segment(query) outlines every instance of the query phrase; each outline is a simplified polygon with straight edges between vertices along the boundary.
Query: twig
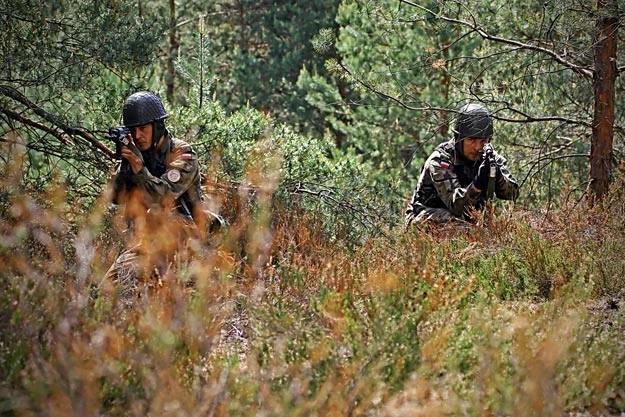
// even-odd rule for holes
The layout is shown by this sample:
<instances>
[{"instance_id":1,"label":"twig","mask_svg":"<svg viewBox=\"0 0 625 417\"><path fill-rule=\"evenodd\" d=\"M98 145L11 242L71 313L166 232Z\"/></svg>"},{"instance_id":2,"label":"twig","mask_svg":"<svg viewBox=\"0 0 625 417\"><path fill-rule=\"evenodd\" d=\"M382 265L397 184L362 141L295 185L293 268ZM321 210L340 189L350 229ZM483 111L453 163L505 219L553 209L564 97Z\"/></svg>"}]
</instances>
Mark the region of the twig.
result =
<instances>
[{"instance_id":1,"label":"twig","mask_svg":"<svg viewBox=\"0 0 625 417\"><path fill-rule=\"evenodd\" d=\"M76 135L84 139L111 158L114 158L115 152L111 150L99 141L96 137L86 130L69 126L60 121L59 118L49 113L31 101L25 96L14 88L4 85L0 85L0 93L24 105L31 110L37 115L56 126L61 130L69 135Z\"/></svg>"}]
</instances>

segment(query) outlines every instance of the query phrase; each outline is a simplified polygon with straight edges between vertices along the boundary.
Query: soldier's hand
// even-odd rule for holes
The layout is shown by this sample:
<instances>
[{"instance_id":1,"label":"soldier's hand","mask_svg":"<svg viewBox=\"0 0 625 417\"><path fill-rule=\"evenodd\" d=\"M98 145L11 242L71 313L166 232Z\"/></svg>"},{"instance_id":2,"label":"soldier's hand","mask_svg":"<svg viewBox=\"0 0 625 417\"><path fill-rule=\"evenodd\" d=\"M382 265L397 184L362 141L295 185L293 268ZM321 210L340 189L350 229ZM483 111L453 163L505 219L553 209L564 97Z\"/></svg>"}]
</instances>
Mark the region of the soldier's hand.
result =
<instances>
[{"instance_id":1,"label":"soldier's hand","mask_svg":"<svg viewBox=\"0 0 625 417\"><path fill-rule=\"evenodd\" d=\"M489 163L494 162L494 151L492 146L490 143L486 143L483 147L481 152L483 160L486 160L488 164Z\"/></svg>"},{"instance_id":2,"label":"soldier's hand","mask_svg":"<svg viewBox=\"0 0 625 417\"><path fill-rule=\"evenodd\" d=\"M486 189L488 184L489 178L490 165L489 158L484 157L473 180L474 187L481 191L482 190Z\"/></svg>"},{"instance_id":3,"label":"soldier's hand","mask_svg":"<svg viewBox=\"0 0 625 417\"><path fill-rule=\"evenodd\" d=\"M484 145L483 149L483 153L485 160L486 158L488 159L488 163L491 164L495 165L496 169L496 173L495 177L498 178L502 177L501 166L502 166L499 161L497 161L494 154L494 150L491 144L489 143L488 143Z\"/></svg>"},{"instance_id":4,"label":"soldier's hand","mask_svg":"<svg viewBox=\"0 0 625 417\"><path fill-rule=\"evenodd\" d=\"M143 160L125 145L122 145L121 150L121 154L122 158L127 160L132 170L135 174L139 172L143 167Z\"/></svg>"}]
</instances>

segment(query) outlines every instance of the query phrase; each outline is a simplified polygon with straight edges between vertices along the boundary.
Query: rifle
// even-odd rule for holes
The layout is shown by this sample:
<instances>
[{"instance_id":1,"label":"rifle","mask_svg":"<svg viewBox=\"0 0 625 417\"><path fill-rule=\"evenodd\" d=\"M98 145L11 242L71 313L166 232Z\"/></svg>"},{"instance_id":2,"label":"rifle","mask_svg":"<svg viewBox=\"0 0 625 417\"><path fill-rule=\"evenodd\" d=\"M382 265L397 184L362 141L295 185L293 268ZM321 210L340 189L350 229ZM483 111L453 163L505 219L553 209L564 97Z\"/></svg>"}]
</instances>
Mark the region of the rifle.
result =
<instances>
[{"instance_id":1,"label":"rifle","mask_svg":"<svg viewBox=\"0 0 625 417\"><path fill-rule=\"evenodd\" d=\"M497 167L492 146L488 144L484 146L484 158L488 158L490 166L489 177L486 193L489 200L492 198L495 190L495 182Z\"/></svg>"},{"instance_id":2,"label":"rifle","mask_svg":"<svg viewBox=\"0 0 625 417\"><path fill-rule=\"evenodd\" d=\"M127 147L136 155L143 161L143 157L140 150L136 146L133 142L129 140L129 136L131 132L129 128L125 126L118 126L120 127L110 128L108 132L105 136L106 139L112 140L115 144L115 153L114 157L118 160L122 160L121 166L121 170L127 170L128 166L128 162L122 159L121 152L121 146L123 145Z\"/></svg>"},{"instance_id":3,"label":"rifle","mask_svg":"<svg viewBox=\"0 0 625 417\"><path fill-rule=\"evenodd\" d=\"M114 142L115 144L115 159L120 160L122 159L121 154L121 146L123 145L128 146L130 142L127 136L131 133L129 128L125 126L120 126L118 127L109 128L108 132L105 136L105 138Z\"/></svg>"}]
</instances>

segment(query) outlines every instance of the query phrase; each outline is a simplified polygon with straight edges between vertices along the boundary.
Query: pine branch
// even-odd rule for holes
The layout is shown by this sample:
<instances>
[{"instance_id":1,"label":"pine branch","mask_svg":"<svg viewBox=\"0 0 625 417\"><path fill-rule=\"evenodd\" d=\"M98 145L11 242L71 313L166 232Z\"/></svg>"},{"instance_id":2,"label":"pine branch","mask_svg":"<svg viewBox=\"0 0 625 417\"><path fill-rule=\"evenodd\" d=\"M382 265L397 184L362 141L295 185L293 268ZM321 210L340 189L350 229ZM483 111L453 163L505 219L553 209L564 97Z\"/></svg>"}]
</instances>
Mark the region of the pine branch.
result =
<instances>
[{"instance_id":1,"label":"pine branch","mask_svg":"<svg viewBox=\"0 0 625 417\"><path fill-rule=\"evenodd\" d=\"M1 94L25 106L38 116L55 126L60 130L70 136L77 136L83 138L93 146L108 156L112 159L114 156L114 151L111 150L102 143L92 134L88 131L80 128L74 128L64 123L56 116L46 111L31 101L24 95L14 88L6 85L0 85L0 94ZM20 119L28 120L27 124L33 127L41 124L23 117L13 118L10 113L16 114L10 110L8 113L3 110L4 114L13 119L22 122ZM52 133L55 129L45 128L43 130L59 138L60 133L56 130L56 134Z\"/></svg>"},{"instance_id":2,"label":"pine branch","mask_svg":"<svg viewBox=\"0 0 625 417\"><path fill-rule=\"evenodd\" d=\"M419 107L409 105L399 98L388 94L378 89L371 84L353 74L350 70L341 63L337 61L337 65L357 83L375 94L395 103L408 110L421 111L439 111L444 112L457 113L458 109L455 109L426 105ZM555 121L575 125L582 125L588 127L592 127L590 122L558 116L532 116L522 111L512 107L506 102L497 101L498 104L503 104L505 109L522 116L520 119L516 119L498 116L493 110L493 117L498 120L513 123L524 123L547 122Z\"/></svg>"},{"instance_id":3,"label":"pine branch","mask_svg":"<svg viewBox=\"0 0 625 417\"><path fill-rule=\"evenodd\" d=\"M11 110L3 108L0 108L0 112L6 115L10 119L15 120L23 124L45 132L53 136L58 139L62 143L68 145L70 143L64 135L59 131L27 118Z\"/></svg>"},{"instance_id":4,"label":"pine branch","mask_svg":"<svg viewBox=\"0 0 625 417\"><path fill-rule=\"evenodd\" d=\"M592 79L594 75L594 71L586 67L578 65L567 60L566 58L552 50L539 46L525 43L515 40L492 35L479 26L476 22L472 23L464 20L451 18L437 13L434 11L408 0L399 0L400 2L419 9L438 19L451 23L467 27L478 34L484 39L495 42L516 47L522 49L538 52L549 56L560 64L578 74Z\"/></svg>"}]
</instances>

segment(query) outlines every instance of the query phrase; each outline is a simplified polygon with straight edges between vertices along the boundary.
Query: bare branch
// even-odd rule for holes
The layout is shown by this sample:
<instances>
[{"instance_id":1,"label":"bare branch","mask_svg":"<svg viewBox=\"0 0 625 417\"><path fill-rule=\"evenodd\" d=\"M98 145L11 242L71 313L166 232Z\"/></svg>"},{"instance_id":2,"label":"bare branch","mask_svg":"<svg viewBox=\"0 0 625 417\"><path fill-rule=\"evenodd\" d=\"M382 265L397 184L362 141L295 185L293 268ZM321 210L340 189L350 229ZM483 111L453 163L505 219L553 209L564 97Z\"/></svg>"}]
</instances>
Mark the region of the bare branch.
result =
<instances>
[{"instance_id":1,"label":"bare branch","mask_svg":"<svg viewBox=\"0 0 625 417\"><path fill-rule=\"evenodd\" d=\"M181 21L176 24L176 28L179 29L187 25L188 24L193 23L202 19L209 17L220 16L224 15L228 15L231 13L228 11L225 11L221 12L217 12L207 13L201 14L196 17L191 18Z\"/></svg>"},{"instance_id":2,"label":"bare branch","mask_svg":"<svg viewBox=\"0 0 625 417\"><path fill-rule=\"evenodd\" d=\"M22 104L39 116L48 122L54 125L67 134L79 136L104 153L112 159L114 156L114 151L111 150L103 144L92 134L86 130L69 126L64 123L57 117L45 111L45 110L38 106L17 90L15 88L4 85L0 85L0 93ZM50 131L43 129L49 133L52 133ZM30 125L34 127L31 123ZM10 117L8 113L6 113Z\"/></svg>"},{"instance_id":3,"label":"bare branch","mask_svg":"<svg viewBox=\"0 0 625 417\"><path fill-rule=\"evenodd\" d=\"M567 124L582 125L591 129L592 125L590 122L558 116L532 116L522 111L512 107L506 104L505 109L517 114L523 117L522 119L515 119L498 116L495 114L492 115L495 119L507 122L516 123L550 122L562 122Z\"/></svg>"},{"instance_id":4,"label":"bare branch","mask_svg":"<svg viewBox=\"0 0 625 417\"><path fill-rule=\"evenodd\" d=\"M561 155L553 156L558 150L554 150L532 162L532 164L525 177L520 185L522 188L525 183L533 174L534 169L539 165L541 165L536 170L537 173L546 167L551 165L554 161L573 158L590 158L590 153L581 153Z\"/></svg>"},{"instance_id":5,"label":"bare branch","mask_svg":"<svg viewBox=\"0 0 625 417\"><path fill-rule=\"evenodd\" d=\"M499 116L493 111L493 117L498 120L514 123L524 123L547 122L551 121L567 123L567 124L582 125L586 127L593 127L590 122L558 116L533 116L512 107L508 103L503 103L505 109L524 117L519 119L510 118ZM357 77L347 68L341 63L337 64L358 83L370 91L386 99L394 102L406 109L417 111L440 111L444 112L457 113L458 109L453 109L428 105L421 107L410 106L400 99L377 89L369 83Z\"/></svg>"},{"instance_id":6,"label":"bare branch","mask_svg":"<svg viewBox=\"0 0 625 417\"><path fill-rule=\"evenodd\" d=\"M18 142L14 140L8 139L4 137L0 137L0 142L4 143L13 144L13 145L18 144L23 146L34 151L61 159L67 162L69 161L67 157L60 152L56 150L45 148L36 144L28 142L24 143L25 142Z\"/></svg>"},{"instance_id":7,"label":"bare branch","mask_svg":"<svg viewBox=\"0 0 625 417\"><path fill-rule=\"evenodd\" d=\"M407 104L398 98L390 95L384 92L377 89L372 85L357 77L346 67L342 63L338 62L337 64L355 81L367 89L382 97L394 102L404 108L409 110L422 111L428 110L433 111L448 111L448 109L428 105L423 107L417 107L411 106Z\"/></svg>"},{"instance_id":8,"label":"bare branch","mask_svg":"<svg viewBox=\"0 0 625 417\"><path fill-rule=\"evenodd\" d=\"M375 218L380 215L375 213L375 209L366 205L359 201L353 201L340 194L337 190L332 187L324 185L298 181L291 184L286 184L285 186L291 194L308 195L319 198L324 203L328 205L341 210L345 213L353 217L357 221L365 228L375 227ZM376 231L386 236L386 234L383 230Z\"/></svg>"},{"instance_id":9,"label":"bare branch","mask_svg":"<svg viewBox=\"0 0 625 417\"><path fill-rule=\"evenodd\" d=\"M483 39L508 45L527 50L531 50L545 54L551 57L557 62L576 73L585 77L592 78L594 74L593 70L576 64L567 60L561 55L552 50L540 46L529 44L514 40L491 35L483 29L475 22L469 22L464 20L456 19L441 15L432 10L408 0L399 0L400 2L419 9L429 14L438 19L451 23L464 26L479 34Z\"/></svg>"},{"instance_id":10,"label":"bare branch","mask_svg":"<svg viewBox=\"0 0 625 417\"><path fill-rule=\"evenodd\" d=\"M29 119L11 110L3 108L0 108L0 112L6 115L11 119L16 120L25 125L33 127L37 129L45 132L55 137L64 144L69 145L70 142L64 137L63 133L57 130L44 125Z\"/></svg>"}]
</instances>

